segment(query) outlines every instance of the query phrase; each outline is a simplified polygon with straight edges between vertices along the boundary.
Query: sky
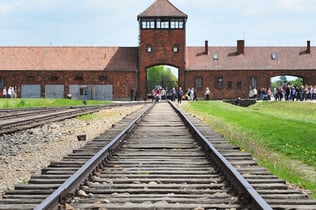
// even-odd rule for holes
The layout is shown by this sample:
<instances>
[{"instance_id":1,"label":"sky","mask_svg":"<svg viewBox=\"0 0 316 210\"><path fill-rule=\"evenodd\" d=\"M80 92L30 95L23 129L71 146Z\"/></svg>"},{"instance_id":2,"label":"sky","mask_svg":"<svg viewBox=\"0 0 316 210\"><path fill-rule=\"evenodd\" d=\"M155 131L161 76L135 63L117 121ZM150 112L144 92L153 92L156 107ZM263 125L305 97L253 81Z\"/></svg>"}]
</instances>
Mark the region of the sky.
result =
<instances>
[{"instance_id":1,"label":"sky","mask_svg":"<svg viewBox=\"0 0 316 210\"><path fill-rule=\"evenodd\" d=\"M137 15L141 13L152 4L155 0L0 0L0 46L127 46L138 46L139 27L137 19ZM238 39L245 40L245 46L306 46L306 41L310 40L312 46L316 41L316 0L169 0L175 6L188 15L186 27L186 46L203 46L206 39L210 46L235 46Z\"/></svg>"}]
</instances>

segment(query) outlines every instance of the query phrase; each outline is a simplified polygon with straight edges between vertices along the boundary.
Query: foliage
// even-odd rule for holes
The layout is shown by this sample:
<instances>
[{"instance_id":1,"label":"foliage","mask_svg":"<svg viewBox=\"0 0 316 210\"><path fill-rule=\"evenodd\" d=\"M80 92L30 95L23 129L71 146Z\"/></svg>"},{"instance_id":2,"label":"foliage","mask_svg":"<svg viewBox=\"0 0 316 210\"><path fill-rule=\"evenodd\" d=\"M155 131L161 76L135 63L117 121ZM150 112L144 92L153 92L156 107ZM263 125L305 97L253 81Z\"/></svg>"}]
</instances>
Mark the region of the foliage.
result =
<instances>
[{"instance_id":1,"label":"foliage","mask_svg":"<svg viewBox=\"0 0 316 210\"><path fill-rule=\"evenodd\" d=\"M277 88L284 85L284 84L288 84L289 83L295 86L301 86L299 85L303 84L303 79L298 77L294 80L288 81L287 77L285 76L280 76L279 79L271 83L271 88Z\"/></svg>"},{"instance_id":2,"label":"foliage","mask_svg":"<svg viewBox=\"0 0 316 210\"><path fill-rule=\"evenodd\" d=\"M172 74L171 69L165 66L161 65L157 66L154 66L148 69L147 72L147 89L148 93L151 93L151 90L155 88L157 86L159 86L163 88L168 88L177 87L178 81L176 76Z\"/></svg>"},{"instance_id":3,"label":"foliage","mask_svg":"<svg viewBox=\"0 0 316 210\"><path fill-rule=\"evenodd\" d=\"M282 178L298 185L314 191L314 197L316 197L316 175L315 171L316 167L316 143L315 139L316 121L316 103L286 102L267 102L257 103L247 108L236 106L218 101L200 102L189 103L185 108L191 111L213 127L217 131L222 134L233 143L238 145L244 150L251 152L260 163ZM311 168L312 174L307 173L301 169Z\"/></svg>"}]
</instances>

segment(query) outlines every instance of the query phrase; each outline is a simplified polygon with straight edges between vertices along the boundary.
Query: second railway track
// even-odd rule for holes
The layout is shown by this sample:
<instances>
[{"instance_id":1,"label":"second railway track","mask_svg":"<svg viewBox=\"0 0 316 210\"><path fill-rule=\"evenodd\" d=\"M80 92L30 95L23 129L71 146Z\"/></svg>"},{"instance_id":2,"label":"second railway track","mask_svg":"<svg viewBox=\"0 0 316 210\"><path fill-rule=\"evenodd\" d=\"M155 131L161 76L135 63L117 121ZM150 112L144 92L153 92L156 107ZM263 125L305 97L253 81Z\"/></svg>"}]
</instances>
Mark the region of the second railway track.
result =
<instances>
[{"instance_id":1,"label":"second railway track","mask_svg":"<svg viewBox=\"0 0 316 210\"><path fill-rule=\"evenodd\" d=\"M181 116L191 121L183 123L179 116L168 103L157 103L150 112L137 120L131 127L136 127L131 131L124 131L126 125L130 125L137 113L130 116L104 134L82 148L67 156L61 161L52 162L50 166L43 170L41 175L33 176L28 185L18 185L14 191L7 192L0 202L0 209L64 209L68 208L77 209L316 209L316 201L311 200L299 191L288 189L285 182L273 176L266 170L258 166L249 154L241 152L235 147L229 144L219 135L196 118L190 115ZM87 162L97 162L96 168L86 174L80 173L91 168ZM124 133L122 139L116 139L119 133ZM103 146L111 144L118 147ZM74 179L81 176L81 180ZM117 142L111 141L114 137ZM218 157L215 153L221 153ZM217 150L213 154L216 146Z\"/></svg>"}]
</instances>

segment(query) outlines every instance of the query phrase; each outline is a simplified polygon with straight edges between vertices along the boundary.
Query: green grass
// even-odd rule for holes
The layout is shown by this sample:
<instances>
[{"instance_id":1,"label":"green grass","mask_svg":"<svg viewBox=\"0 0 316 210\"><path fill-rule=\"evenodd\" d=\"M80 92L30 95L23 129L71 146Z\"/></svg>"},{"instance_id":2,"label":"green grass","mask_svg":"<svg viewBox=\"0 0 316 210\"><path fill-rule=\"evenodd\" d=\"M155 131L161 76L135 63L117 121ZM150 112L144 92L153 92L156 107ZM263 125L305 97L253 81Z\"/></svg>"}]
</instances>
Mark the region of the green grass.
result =
<instances>
[{"instance_id":1,"label":"green grass","mask_svg":"<svg viewBox=\"0 0 316 210\"><path fill-rule=\"evenodd\" d=\"M0 101L0 109L20 108L41 107L51 107L56 106L54 107L61 106L79 106L83 105L83 104L82 100L78 100L60 99L13 99L9 99L1 98ZM106 104L112 103L108 101L90 100L86 100L87 105Z\"/></svg>"},{"instance_id":2,"label":"green grass","mask_svg":"<svg viewBox=\"0 0 316 210\"><path fill-rule=\"evenodd\" d=\"M247 108L236 106L219 101L203 101L199 102L192 102L183 108L189 110L201 118L234 144L240 146L243 150L251 152L254 155L261 165L268 168L271 172L288 181L312 191L314 199L316 196L316 115L316 103L270 102L257 103Z\"/></svg>"}]
</instances>

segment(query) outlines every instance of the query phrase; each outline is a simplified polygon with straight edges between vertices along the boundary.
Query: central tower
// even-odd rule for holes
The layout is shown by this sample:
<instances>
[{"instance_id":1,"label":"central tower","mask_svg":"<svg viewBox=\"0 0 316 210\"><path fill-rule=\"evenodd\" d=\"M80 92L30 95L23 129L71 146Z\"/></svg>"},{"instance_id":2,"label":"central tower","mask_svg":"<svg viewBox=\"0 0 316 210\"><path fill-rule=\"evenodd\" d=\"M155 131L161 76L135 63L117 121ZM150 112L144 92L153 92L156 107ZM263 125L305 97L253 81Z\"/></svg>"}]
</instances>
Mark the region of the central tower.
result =
<instances>
[{"instance_id":1,"label":"central tower","mask_svg":"<svg viewBox=\"0 0 316 210\"><path fill-rule=\"evenodd\" d=\"M140 33L139 37L140 41L139 52L139 91L140 97L146 96L147 86L146 80L147 68L157 65L168 65L177 67L179 73L178 78L179 86L184 86L185 68L185 54L186 42L185 38L186 34L185 30L186 28L187 15L182 12L167 0L156 0L153 4L138 16L139 27Z\"/></svg>"}]
</instances>

